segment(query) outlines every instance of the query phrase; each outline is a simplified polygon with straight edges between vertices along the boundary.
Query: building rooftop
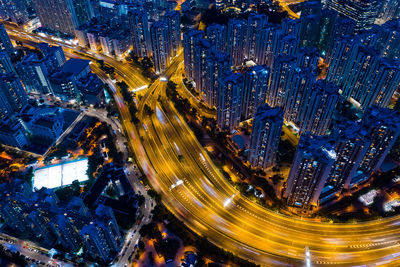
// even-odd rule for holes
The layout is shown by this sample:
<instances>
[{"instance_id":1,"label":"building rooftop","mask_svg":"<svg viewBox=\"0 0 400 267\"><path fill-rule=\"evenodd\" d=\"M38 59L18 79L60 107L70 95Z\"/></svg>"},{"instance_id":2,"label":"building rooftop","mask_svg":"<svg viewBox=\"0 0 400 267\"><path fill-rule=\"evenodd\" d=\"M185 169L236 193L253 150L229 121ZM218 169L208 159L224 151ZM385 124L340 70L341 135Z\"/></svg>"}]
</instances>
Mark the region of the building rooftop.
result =
<instances>
[{"instance_id":1,"label":"building rooftop","mask_svg":"<svg viewBox=\"0 0 400 267\"><path fill-rule=\"evenodd\" d=\"M87 60L81 59L72 58L66 62L62 67L61 70L62 72L71 73L75 75L80 73L83 70L89 66L90 60Z\"/></svg>"}]
</instances>

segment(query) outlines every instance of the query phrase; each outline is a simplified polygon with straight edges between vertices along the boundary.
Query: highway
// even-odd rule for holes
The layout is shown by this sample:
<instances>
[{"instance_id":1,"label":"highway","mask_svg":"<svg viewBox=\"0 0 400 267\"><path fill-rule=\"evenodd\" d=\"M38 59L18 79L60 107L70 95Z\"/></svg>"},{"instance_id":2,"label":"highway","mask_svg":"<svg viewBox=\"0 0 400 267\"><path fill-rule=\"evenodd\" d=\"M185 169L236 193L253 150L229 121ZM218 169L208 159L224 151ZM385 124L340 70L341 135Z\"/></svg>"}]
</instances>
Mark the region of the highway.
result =
<instances>
[{"instance_id":1,"label":"highway","mask_svg":"<svg viewBox=\"0 0 400 267\"><path fill-rule=\"evenodd\" d=\"M192 132L165 95L166 83L158 79L147 89L139 101L138 116L141 122L136 128L131 122L129 112L118 89L114 88L114 96L119 108L121 116L120 120L130 144L139 162L153 187L162 194L163 203L173 213L195 232L208 237L215 244L240 256L266 266L297 266L304 265L306 258L306 246L309 250L312 266L334 265L339 266L354 266L367 264L371 266L400 266L400 216L362 223L348 223L342 224L324 223L283 215L264 208L242 196L223 176L196 139ZM145 81L129 66L120 67L124 63L115 63L114 67L131 88L141 87ZM174 59L163 76L169 78L175 74L183 59L182 54ZM155 112L146 115L144 107L147 103ZM178 154L182 155L182 160ZM156 100L160 97L161 101Z\"/></svg>"}]
</instances>

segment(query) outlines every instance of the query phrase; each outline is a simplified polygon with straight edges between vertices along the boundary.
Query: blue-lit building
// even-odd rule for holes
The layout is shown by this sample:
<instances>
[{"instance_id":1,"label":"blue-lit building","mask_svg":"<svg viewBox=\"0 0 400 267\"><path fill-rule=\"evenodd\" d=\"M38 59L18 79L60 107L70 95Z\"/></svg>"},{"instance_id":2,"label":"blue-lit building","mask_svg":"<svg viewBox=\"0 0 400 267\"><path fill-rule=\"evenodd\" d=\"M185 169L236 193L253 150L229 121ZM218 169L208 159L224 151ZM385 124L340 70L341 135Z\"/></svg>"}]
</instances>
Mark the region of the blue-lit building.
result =
<instances>
[{"instance_id":1,"label":"blue-lit building","mask_svg":"<svg viewBox=\"0 0 400 267\"><path fill-rule=\"evenodd\" d=\"M14 66L13 65L9 56L5 50L1 50L3 51L0 51L0 73L8 73L15 72Z\"/></svg>"},{"instance_id":2,"label":"blue-lit building","mask_svg":"<svg viewBox=\"0 0 400 267\"><path fill-rule=\"evenodd\" d=\"M287 122L291 122L299 125L302 110L303 112L306 98L310 93L316 80L316 76L315 72L311 69L304 68L302 69L296 69L293 74L292 79L289 86L290 88L287 93L283 106L284 107L285 119Z\"/></svg>"},{"instance_id":3,"label":"blue-lit building","mask_svg":"<svg viewBox=\"0 0 400 267\"><path fill-rule=\"evenodd\" d=\"M207 66L208 54L212 51L210 50L211 46L209 41L205 39L203 39L199 41L195 47L194 52L194 71L195 77L194 75L195 87L196 89L199 93L204 94L205 90L207 74L206 70Z\"/></svg>"},{"instance_id":4,"label":"blue-lit building","mask_svg":"<svg viewBox=\"0 0 400 267\"><path fill-rule=\"evenodd\" d=\"M343 118L335 125L335 129L331 136L332 140L334 140L335 144L336 159L329 174L327 184L332 185L335 189L340 191L344 188L348 189L350 187L350 183L361 163L371 143L368 132L364 126L361 123L352 121Z\"/></svg>"},{"instance_id":5,"label":"blue-lit building","mask_svg":"<svg viewBox=\"0 0 400 267\"><path fill-rule=\"evenodd\" d=\"M305 211L309 210L313 206L317 206L319 197L326 182L333 164L336 158L336 154L329 140L326 136L314 136L306 133L305 135L301 136L294 158L287 181L286 188L284 192L283 197L288 205L296 207Z\"/></svg>"},{"instance_id":6,"label":"blue-lit building","mask_svg":"<svg viewBox=\"0 0 400 267\"><path fill-rule=\"evenodd\" d=\"M266 15L262 14L253 13L249 15L247 23L247 29L244 54L246 59L251 60L256 60L257 44L261 39L261 36L263 32L263 30L266 25L268 21L268 17Z\"/></svg>"},{"instance_id":7,"label":"blue-lit building","mask_svg":"<svg viewBox=\"0 0 400 267\"><path fill-rule=\"evenodd\" d=\"M371 143L363 159L359 168L366 175L379 170L389 151L400 134L400 113L389 109L375 106L371 106L366 111L363 118L363 124L367 130Z\"/></svg>"},{"instance_id":8,"label":"blue-lit building","mask_svg":"<svg viewBox=\"0 0 400 267\"><path fill-rule=\"evenodd\" d=\"M227 26L214 23L209 25L208 24L206 31L207 39L210 43L213 48L220 51L225 51L226 45L226 27Z\"/></svg>"},{"instance_id":9,"label":"blue-lit building","mask_svg":"<svg viewBox=\"0 0 400 267\"><path fill-rule=\"evenodd\" d=\"M340 14L351 19L355 21L355 30L360 31L369 29L374 23L378 15L379 7L379 1L375 0L365 0L361 1L345 0L327 0L327 7L336 11Z\"/></svg>"},{"instance_id":10,"label":"blue-lit building","mask_svg":"<svg viewBox=\"0 0 400 267\"><path fill-rule=\"evenodd\" d=\"M43 60L39 60L37 54L31 53L24 57L22 61L17 63L16 69L26 89L29 93L46 94L53 93L53 91L48 78L49 76L49 72Z\"/></svg>"},{"instance_id":11,"label":"blue-lit building","mask_svg":"<svg viewBox=\"0 0 400 267\"><path fill-rule=\"evenodd\" d=\"M197 44L198 46L199 41L204 39L204 32L199 30L195 30L193 29L188 31L183 34L183 38L184 60L184 65L186 77L193 80L195 77L195 51Z\"/></svg>"},{"instance_id":12,"label":"blue-lit building","mask_svg":"<svg viewBox=\"0 0 400 267\"><path fill-rule=\"evenodd\" d=\"M270 106L275 107L284 107L286 100L288 94L291 89L290 85L293 79L293 77L296 68L297 58L293 56L282 55L277 57L274 61L273 67L271 70L270 86L267 92L267 102Z\"/></svg>"},{"instance_id":13,"label":"blue-lit building","mask_svg":"<svg viewBox=\"0 0 400 267\"><path fill-rule=\"evenodd\" d=\"M246 120L253 117L258 107L262 105L266 102L266 96L268 88L270 75L270 70L265 66L256 65L247 69L244 76L244 84L242 102L242 120Z\"/></svg>"},{"instance_id":14,"label":"blue-lit building","mask_svg":"<svg viewBox=\"0 0 400 267\"><path fill-rule=\"evenodd\" d=\"M164 20L167 25L168 29L168 34L169 46L170 50L169 53L170 57L173 57L177 55L181 46L181 39L180 18L180 13L177 11L169 11L171 12L167 12L164 16Z\"/></svg>"},{"instance_id":15,"label":"blue-lit building","mask_svg":"<svg viewBox=\"0 0 400 267\"><path fill-rule=\"evenodd\" d=\"M10 57L14 54L14 49L12 45L11 41L5 28L3 24L1 22L0 25L0 50L5 50Z\"/></svg>"},{"instance_id":16,"label":"blue-lit building","mask_svg":"<svg viewBox=\"0 0 400 267\"><path fill-rule=\"evenodd\" d=\"M319 80L314 83L312 89L305 92L300 108L297 124L301 133L309 132L316 135L325 135L330 127L333 116L340 99L337 86L324 80Z\"/></svg>"},{"instance_id":17,"label":"blue-lit building","mask_svg":"<svg viewBox=\"0 0 400 267\"><path fill-rule=\"evenodd\" d=\"M28 103L28 97L26 92L22 84L18 78L15 73L8 73L6 74L0 74L0 109L1 113L0 117L7 116L13 116L17 112L25 105Z\"/></svg>"},{"instance_id":18,"label":"blue-lit building","mask_svg":"<svg viewBox=\"0 0 400 267\"><path fill-rule=\"evenodd\" d=\"M234 19L230 19L228 23L227 34L227 53L231 56L232 60L232 66L241 66L245 58L244 53L246 41L247 29L247 24L245 20Z\"/></svg>"},{"instance_id":19,"label":"blue-lit building","mask_svg":"<svg viewBox=\"0 0 400 267\"><path fill-rule=\"evenodd\" d=\"M231 131L238 126L241 120L242 93L242 91L244 84L244 78L242 74L229 71L229 72L223 74L219 81L219 87L217 93L218 102L217 105L217 124L221 130L227 130Z\"/></svg>"},{"instance_id":20,"label":"blue-lit building","mask_svg":"<svg viewBox=\"0 0 400 267\"><path fill-rule=\"evenodd\" d=\"M149 27L148 16L145 10L139 9L135 9L130 11L128 15L129 17L129 21L132 41L133 47L133 53L139 58L151 56L151 47L150 34Z\"/></svg>"},{"instance_id":21,"label":"blue-lit building","mask_svg":"<svg viewBox=\"0 0 400 267\"><path fill-rule=\"evenodd\" d=\"M152 24L150 28L151 44L153 55L153 60L154 68L157 75L165 71L168 66L170 61L169 56L169 52L171 51L169 46L171 37L168 33L168 26L164 21L159 21Z\"/></svg>"},{"instance_id":22,"label":"blue-lit building","mask_svg":"<svg viewBox=\"0 0 400 267\"><path fill-rule=\"evenodd\" d=\"M267 168L273 166L275 159L280 139L283 123L283 111L280 107L272 108L267 104L263 104L257 108L257 111L254 116L251 136L249 156L249 161L253 167L260 168Z\"/></svg>"},{"instance_id":23,"label":"blue-lit building","mask_svg":"<svg viewBox=\"0 0 400 267\"><path fill-rule=\"evenodd\" d=\"M222 76L222 75L230 70L231 62L230 56L226 53L214 49L210 49L212 50L208 53L206 69L206 80L205 89L202 97L207 105L210 107L216 107L218 102L217 93L219 86L219 80Z\"/></svg>"}]
</instances>

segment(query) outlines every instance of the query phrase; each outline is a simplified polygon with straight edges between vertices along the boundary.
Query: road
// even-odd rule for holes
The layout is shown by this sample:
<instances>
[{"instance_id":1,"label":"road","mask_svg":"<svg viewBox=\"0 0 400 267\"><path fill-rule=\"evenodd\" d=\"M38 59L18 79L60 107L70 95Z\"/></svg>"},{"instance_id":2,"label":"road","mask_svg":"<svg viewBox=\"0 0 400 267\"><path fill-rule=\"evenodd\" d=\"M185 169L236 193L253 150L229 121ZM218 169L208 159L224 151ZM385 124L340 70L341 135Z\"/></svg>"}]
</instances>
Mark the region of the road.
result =
<instances>
[{"instance_id":1,"label":"road","mask_svg":"<svg viewBox=\"0 0 400 267\"><path fill-rule=\"evenodd\" d=\"M309 247L311 263L315 266L331 265L344 266L351 266L369 264L373 266L385 265L400 266L400 216L361 223L347 223L343 224L323 223L279 214L258 205L240 195L224 177L208 156L182 118L170 102L165 99L166 83L158 79L147 89L139 102L139 118L141 122L137 128L131 122L129 112L119 91L114 87L114 96L119 108L121 116L120 120L130 145L149 180L156 190L161 193L166 207L194 231L205 236L215 244L240 256L268 266L304 265L306 259L305 250ZM171 63L171 65L163 75L170 78L174 74L182 60L182 54ZM140 86L139 79L130 77L131 71L125 73L124 79L131 88ZM144 112L146 103L156 112L150 115ZM120 72L125 72L116 63L115 67ZM178 147L183 160L177 154ZM156 100L161 96L161 102ZM183 182L177 186L179 180Z\"/></svg>"},{"instance_id":2,"label":"road","mask_svg":"<svg viewBox=\"0 0 400 267\"><path fill-rule=\"evenodd\" d=\"M0 244L7 249L19 251L21 254L27 258L28 263L31 263L39 261L43 263L47 266L64 266L66 267L73 266L73 264L50 258L47 254L49 252L47 249L43 248L32 242L26 241L21 240L2 233L0 235Z\"/></svg>"}]
</instances>

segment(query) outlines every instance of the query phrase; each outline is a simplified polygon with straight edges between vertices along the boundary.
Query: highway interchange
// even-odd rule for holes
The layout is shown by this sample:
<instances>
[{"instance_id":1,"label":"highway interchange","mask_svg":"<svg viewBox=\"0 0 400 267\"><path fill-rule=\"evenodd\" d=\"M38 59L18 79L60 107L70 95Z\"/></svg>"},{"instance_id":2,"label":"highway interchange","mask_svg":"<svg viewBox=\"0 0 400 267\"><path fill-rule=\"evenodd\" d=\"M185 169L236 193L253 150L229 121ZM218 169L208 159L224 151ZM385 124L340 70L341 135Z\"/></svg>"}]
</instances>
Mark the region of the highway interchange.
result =
<instances>
[{"instance_id":1,"label":"highway interchange","mask_svg":"<svg viewBox=\"0 0 400 267\"><path fill-rule=\"evenodd\" d=\"M121 124L138 161L153 187L162 194L163 204L192 230L204 236L217 245L247 259L266 266L304 266L306 247L310 249L312 266L334 265L345 266L400 266L400 216L367 222L339 224L315 222L304 219L285 216L259 206L240 195L218 170L183 119L166 97L166 83L158 78L150 87L136 93L141 96L138 100L138 116L141 122L136 126L132 124L129 112L118 89L114 86L114 97L119 107ZM14 30L10 37L24 41L44 41L63 46L66 52L76 51L87 56L105 60L106 63L114 67L120 78L126 82L132 89L141 88L149 83L135 68L108 57L82 51L76 46ZM169 79L176 79L183 59L182 53L174 59L162 77ZM145 103L154 110L154 114L145 114ZM178 154L182 154L184 160L180 160ZM178 181L183 181L176 187Z\"/></svg>"}]
</instances>

